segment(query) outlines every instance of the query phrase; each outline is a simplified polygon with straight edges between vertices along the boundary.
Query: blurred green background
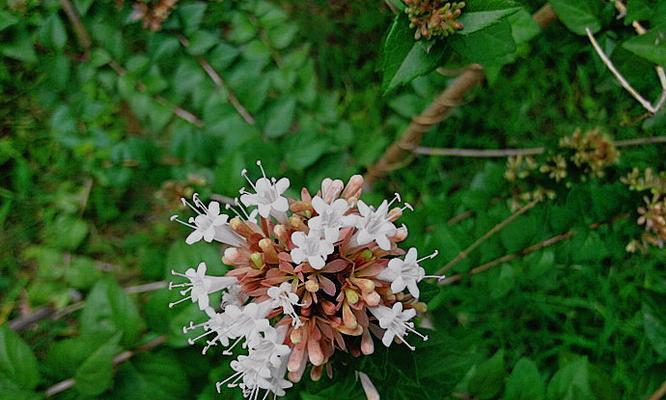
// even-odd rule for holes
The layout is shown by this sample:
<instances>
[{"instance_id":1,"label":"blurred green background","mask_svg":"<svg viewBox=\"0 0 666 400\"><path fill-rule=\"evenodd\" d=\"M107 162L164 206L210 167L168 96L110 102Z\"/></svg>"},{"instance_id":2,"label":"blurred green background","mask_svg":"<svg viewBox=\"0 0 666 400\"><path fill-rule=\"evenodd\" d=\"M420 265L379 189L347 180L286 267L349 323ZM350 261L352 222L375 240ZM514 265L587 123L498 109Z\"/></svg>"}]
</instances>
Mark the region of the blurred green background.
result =
<instances>
[{"instance_id":1,"label":"blurred green background","mask_svg":"<svg viewBox=\"0 0 666 400\"><path fill-rule=\"evenodd\" d=\"M229 375L228 359L187 346L180 327L190 320L192 308L167 309L173 294L141 285L168 279L168 271L206 261L216 273L224 272L216 246L184 245L184 230L168 218L184 211L178 199L198 191L204 199L236 195L243 182L238 172L261 159L271 175L290 177L292 194L304 186L315 192L322 177L343 178L364 172L453 78L447 71L433 71L386 95L381 87L382 42L393 18L391 8L379 1L302 1L276 0L147 2L74 0L72 5L81 25L71 23L65 1L4 0L0 12L0 324L0 399L40 399L60 381L75 378L54 398L163 399L237 399L237 390L215 394L214 383ZM535 206L458 263L451 273L461 273L559 234L575 231L571 238L448 286L428 286L432 338L413 353L394 347L361 360L340 358L334 380L305 381L289 392L289 399L364 399L353 370L367 371L384 399L647 399L666 380L666 251L653 247L646 253L627 254L625 245L640 234L636 212L644 196L628 190L619 180L633 168L666 169L666 145L623 148L620 161L601 178L580 179L555 187L556 197ZM425 136L424 146L489 148L555 146L577 128L597 127L617 140L662 134L665 114L647 119L643 109L617 85L585 39L556 22L516 49L510 64L492 69L486 82L470 93L465 104ZM375 203L397 191L417 209L402 218L411 231L406 245L441 254L425 266L433 272L510 214L511 187L504 178L505 159L442 158L421 156L376 183L365 199ZM652 65L616 45L635 33L621 21L614 20L612 8L604 11L604 31L597 36L625 76L651 99L661 93ZM148 343L151 348L114 367L114 356ZM522 1L526 12L532 13L544 4L538 1ZM160 22L159 6L175 3ZM26 317L37 315L38 322L23 325Z\"/></svg>"}]
</instances>

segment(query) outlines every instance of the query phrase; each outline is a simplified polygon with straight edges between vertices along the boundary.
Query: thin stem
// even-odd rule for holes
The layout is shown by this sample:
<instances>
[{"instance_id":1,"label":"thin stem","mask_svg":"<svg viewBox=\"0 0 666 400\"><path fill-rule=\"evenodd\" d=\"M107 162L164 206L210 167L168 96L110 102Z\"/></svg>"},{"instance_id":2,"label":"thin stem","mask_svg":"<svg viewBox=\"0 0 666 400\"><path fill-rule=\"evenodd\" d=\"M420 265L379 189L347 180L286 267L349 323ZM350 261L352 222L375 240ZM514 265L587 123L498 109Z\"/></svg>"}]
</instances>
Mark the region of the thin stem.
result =
<instances>
[{"instance_id":1,"label":"thin stem","mask_svg":"<svg viewBox=\"0 0 666 400\"><path fill-rule=\"evenodd\" d=\"M594 49L607 67L616 78L622 87L630 93L645 109L654 114L656 111L650 102L644 99L629 83L616 68L610 59L603 51L589 28L585 28L586 33Z\"/></svg>"},{"instance_id":2,"label":"thin stem","mask_svg":"<svg viewBox=\"0 0 666 400\"><path fill-rule=\"evenodd\" d=\"M82 24L78 14L75 8L69 0L61 0L60 2L65 13L72 26L78 42L81 47L88 53L92 45L92 41L84 25Z\"/></svg>"},{"instance_id":3,"label":"thin stem","mask_svg":"<svg viewBox=\"0 0 666 400\"><path fill-rule=\"evenodd\" d=\"M663 396L666 395L666 381L662 383L662 385L650 396L649 400L658 400L662 399Z\"/></svg>"},{"instance_id":4,"label":"thin stem","mask_svg":"<svg viewBox=\"0 0 666 400\"><path fill-rule=\"evenodd\" d=\"M57 310L51 306L40 307L32 313L14 319L9 322L9 327L15 331L21 331L38 322L47 318L58 319L70 314L83 308L85 304L85 301L81 301L70 304L61 310ZM159 281L141 285L125 287L125 291L129 294L136 294L149 292L165 288L167 285L165 281Z\"/></svg>"},{"instance_id":5,"label":"thin stem","mask_svg":"<svg viewBox=\"0 0 666 400\"><path fill-rule=\"evenodd\" d=\"M477 274L485 271L497 265L508 262L519 257L527 255L560 242L568 239L574 236L576 232L571 231L555 236L528 247L516 253L506 255L498 258L474 268L473 268L468 272L450 276L444 279L439 282L440 285L448 285L460 281L465 277Z\"/></svg>"},{"instance_id":6,"label":"thin stem","mask_svg":"<svg viewBox=\"0 0 666 400\"><path fill-rule=\"evenodd\" d=\"M539 155L545 153L545 147L524 148L492 149L473 149L451 148L436 148L419 146L413 149L413 153L421 155L438 156L471 157L478 158L495 158L517 156ZM657 136L653 137L649 137L630 139L618 140L613 142L616 147L626 147L653 144L666 143L666 136Z\"/></svg>"},{"instance_id":7,"label":"thin stem","mask_svg":"<svg viewBox=\"0 0 666 400\"><path fill-rule=\"evenodd\" d=\"M145 344L140 346L133 350L125 351L114 357L112 364L115 366L127 361L135 355L144 352L146 352L166 342L166 336L158 336ZM51 397L57 394L65 391L71 388L75 385L75 378L70 378L57 383L46 389L45 394L46 397Z\"/></svg>"},{"instance_id":8,"label":"thin stem","mask_svg":"<svg viewBox=\"0 0 666 400\"><path fill-rule=\"evenodd\" d=\"M457 264L464 259L474 250L491 237L500 231L519 216L523 214L535 206L540 200L534 200L527 204L493 227L469 246L458 254L457 256L450 261L443 267L436 272L436 275L443 275Z\"/></svg>"},{"instance_id":9,"label":"thin stem","mask_svg":"<svg viewBox=\"0 0 666 400\"><path fill-rule=\"evenodd\" d=\"M255 124L255 120L253 117L241 103L225 82L220 75L205 58L198 56L200 57L196 57L197 61L215 85L225 91L230 104L235 108L238 113L248 124L253 125ZM186 48L189 46L188 40L184 37L180 35L179 40L182 46Z\"/></svg>"}]
</instances>

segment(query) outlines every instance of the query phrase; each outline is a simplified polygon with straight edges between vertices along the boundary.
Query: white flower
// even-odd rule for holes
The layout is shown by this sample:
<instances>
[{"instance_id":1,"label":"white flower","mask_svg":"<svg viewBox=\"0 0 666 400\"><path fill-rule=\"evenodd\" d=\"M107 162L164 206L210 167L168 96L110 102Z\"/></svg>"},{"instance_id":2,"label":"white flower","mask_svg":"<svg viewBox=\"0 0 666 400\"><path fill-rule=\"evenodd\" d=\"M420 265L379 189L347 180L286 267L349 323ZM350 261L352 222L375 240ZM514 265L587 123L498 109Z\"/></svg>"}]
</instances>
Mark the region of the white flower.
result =
<instances>
[{"instance_id":1,"label":"white flower","mask_svg":"<svg viewBox=\"0 0 666 400\"><path fill-rule=\"evenodd\" d=\"M293 262L297 264L307 260L310 265L315 269L319 270L324 267L327 256L335 251L332 243L325 239L321 239L319 232L311 230L307 235L303 232L299 231L292 233L291 240L297 247L291 250L290 254Z\"/></svg>"},{"instance_id":2,"label":"white flower","mask_svg":"<svg viewBox=\"0 0 666 400\"><path fill-rule=\"evenodd\" d=\"M272 300L272 306L275 308L281 307L284 314L290 316L292 320L292 325L296 328L300 327L302 323L299 316L295 311L293 306L295 305L302 306L298 302L299 298L297 294L292 291L292 284L288 282L284 282L279 286L275 287L271 287L267 290L267 294Z\"/></svg>"},{"instance_id":3,"label":"white flower","mask_svg":"<svg viewBox=\"0 0 666 400\"><path fill-rule=\"evenodd\" d=\"M355 225L356 220L356 216L345 216L344 214L349 208L347 201L343 199L338 199L329 204L324 201L321 197L315 196L312 200L312 205L318 215L313 217L308 220L308 226L311 230L315 230L322 233L326 240L330 242L336 242L339 238L339 232L341 228Z\"/></svg>"},{"instance_id":4,"label":"white flower","mask_svg":"<svg viewBox=\"0 0 666 400\"><path fill-rule=\"evenodd\" d=\"M233 285L228 288L228 290L222 295L221 306L222 309L229 305L242 306L246 302L249 297L246 293L244 293L240 285Z\"/></svg>"},{"instance_id":5,"label":"white flower","mask_svg":"<svg viewBox=\"0 0 666 400\"><path fill-rule=\"evenodd\" d=\"M403 306L401 302L396 302L391 309L382 305L375 307L369 307L370 312L377 318L381 328L386 329L381 342L388 348L396 336L407 346L412 350L416 348L406 342L405 337L409 332L413 333L427 341L427 336L422 335L414 329L414 324L410 320L417 314L414 309L403 310Z\"/></svg>"},{"instance_id":6,"label":"white flower","mask_svg":"<svg viewBox=\"0 0 666 400\"><path fill-rule=\"evenodd\" d=\"M391 244L389 237L393 236L397 231L395 225L389 220L388 213L390 204L386 199L382 202L378 209L375 210L371 207L365 204L363 201L359 200L357 206L361 216L357 218L356 225L358 230L354 237L355 243L359 245L364 245L374 241L383 250L390 250Z\"/></svg>"},{"instance_id":7,"label":"white flower","mask_svg":"<svg viewBox=\"0 0 666 400\"><path fill-rule=\"evenodd\" d=\"M260 167L263 176L253 183L247 175L247 171L243 170L241 173L248 181L255 193L249 193L242 189L240 199L242 203L249 207L255 205L258 207L259 213L263 218L268 218L272 211L280 213L284 213L288 210L289 206L287 198L281 195L289 188L290 182L286 177L276 181L275 178L268 179L259 160L256 164Z\"/></svg>"},{"instance_id":8,"label":"white flower","mask_svg":"<svg viewBox=\"0 0 666 400\"><path fill-rule=\"evenodd\" d=\"M291 352L290 348L283 343L287 329L281 328L268 330L258 342L248 348L248 355L240 355L237 360L231 362L231 368L236 372L226 379L216 384L217 390L221 391L222 386L234 387L239 386L243 391L243 397L251 399L258 399L261 390L265 390L264 400L272 393L276 396L285 396L285 389L294 385L284 378L287 368L288 357Z\"/></svg>"},{"instance_id":9,"label":"white flower","mask_svg":"<svg viewBox=\"0 0 666 400\"><path fill-rule=\"evenodd\" d=\"M211 309L206 310L210 319L204 323L198 324L190 323L190 325L183 328L184 333L195 329L202 328L206 331L199 336L188 340L189 344L194 344L194 342L215 333L215 335L212 340L207 340L206 345L203 350L204 355L210 347L220 344L227 349L222 353L226 355L231 354L231 350L237 345L242 342L244 347L250 346L262 339L262 334L273 329L270 325L266 317L272 308L269 302L263 302L261 303L250 303L242 307L234 305L228 305L222 313L216 313ZM229 344L232 339L237 339L230 346Z\"/></svg>"},{"instance_id":10,"label":"white flower","mask_svg":"<svg viewBox=\"0 0 666 400\"><path fill-rule=\"evenodd\" d=\"M198 303L199 308L202 310L209 308L209 294L225 289L237 283L236 277L218 276L210 276L206 275L207 267L205 263L201 262L195 271L194 268L188 268L184 274L172 270L172 275L186 278L191 282L179 284L169 283L169 290L176 288L185 287L186 289L179 291L182 296L190 295L180 300L169 304L170 308L189 299L194 303Z\"/></svg>"},{"instance_id":11,"label":"white flower","mask_svg":"<svg viewBox=\"0 0 666 400\"><path fill-rule=\"evenodd\" d=\"M417 284L423 279L427 277L442 278L434 276L425 276L425 270L418 263L424 259L435 257L439 252L435 252L428 256L421 259L417 259L417 248L410 248L405 256L404 261L398 258L394 258L389 261L388 267L379 274L377 278L388 282L392 282L391 289L394 294L401 292L406 288L413 297L418 299L420 292Z\"/></svg>"},{"instance_id":12,"label":"white flower","mask_svg":"<svg viewBox=\"0 0 666 400\"><path fill-rule=\"evenodd\" d=\"M207 208L195 193L192 198L194 205L191 204L184 199L181 199L184 205L188 206L197 213L197 217L190 217L187 222L179 220L177 215L172 216L171 219L193 229L186 239L186 243L190 245L203 239L209 243L214 240L236 247L242 245L243 239L232 230L228 224L228 215L224 214L220 214L220 204L215 201L210 202Z\"/></svg>"}]
</instances>

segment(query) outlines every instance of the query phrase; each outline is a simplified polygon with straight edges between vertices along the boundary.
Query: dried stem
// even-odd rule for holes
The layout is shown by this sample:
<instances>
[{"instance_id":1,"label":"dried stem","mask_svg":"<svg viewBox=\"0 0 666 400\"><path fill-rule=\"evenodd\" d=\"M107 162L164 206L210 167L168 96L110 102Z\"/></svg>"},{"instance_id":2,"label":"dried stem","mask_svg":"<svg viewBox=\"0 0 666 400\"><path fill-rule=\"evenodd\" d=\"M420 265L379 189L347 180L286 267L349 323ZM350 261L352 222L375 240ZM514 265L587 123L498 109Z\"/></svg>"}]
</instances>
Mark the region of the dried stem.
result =
<instances>
[{"instance_id":1,"label":"dried stem","mask_svg":"<svg viewBox=\"0 0 666 400\"><path fill-rule=\"evenodd\" d=\"M137 354L149 351L158 346L166 342L166 336L158 336L145 344L140 346L133 350L125 351L119 354L113 359L112 364L116 366L127 361ZM45 394L46 397L51 397L57 394L65 391L73 387L76 383L74 378L70 378L57 383L46 389Z\"/></svg>"},{"instance_id":2,"label":"dried stem","mask_svg":"<svg viewBox=\"0 0 666 400\"><path fill-rule=\"evenodd\" d=\"M471 269L469 272L452 275L440 281L440 285L448 285L460 281L465 277L477 274L485 271L497 265L508 262L519 257L527 255L560 242L568 239L574 236L576 232L571 231L551 237L536 244L528 247L516 253L506 255Z\"/></svg>"},{"instance_id":3,"label":"dried stem","mask_svg":"<svg viewBox=\"0 0 666 400\"><path fill-rule=\"evenodd\" d=\"M76 10L72 3L68 0L60 0L61 4L64 11L67 17L71 24L78 41L79 45L88 53L91 47L92 43L90 36L82 23Z\"/></svg>"},{"instance_id":4,"label":"dried stem","mask_svg":"<svg viewBox=\"0 0 666 400\"><path fill-rule=\"evenodd\" d=\"M527 204L493 227L469 246L463 250L443 267L436 272L437 275L443 275L461 261L465 259L470 253L491 237L500 231L519 216L523 214L535 206L540 200L534 200Z\"/></svg>"},{"instance_id":5,"label":"dried stem","mask_svg":"<svg viewBox=\"0 0 666 400\"><path fill-rule=\"evenodd\" d=\"M200 56L196 57L197 61L215 85L225 91L227 94L228 99L231 105L235 108L238 113L245 121L247 123L251 125L255 124L255 120L253 117L241 103L225 82L220 75L205 58ZM186 48L189 46L188 40L184 37L180 35L179 40L182 46Z\"/></svg>"},{"instance_id":6,"label":"dried stem","mask_svg":"<svg viewBox=\"0 0 666 400\"><path fill-rule=\"evenodd\" d=\"M516 156L525 156L542 154L546 151L544 147L525 148L521 149L516 148L502 149L473 149L451 148L436 148L419 146L414 149L413 152L420 155L439 156L469 157L478 158L496 158ZM654 137L648 137L632 139L627 139L614 141L615 147L626 147L653 144L666 143L666 136L658 136Z\"/></svg>"},{"instance_id":7,"label":"dried stem","mask_svg":"<svg viewBox=\"0 0 666 400\"><path fill-rule=\"evenodd\" d=\"M391 171L411 163L412 150L419 145L424 134L434 126L444 120L454 108L463 103L465 96L482 82L484 75L483 68L479 65L475 64L468 67L419 115L414 117L399 139L386 149L384 153L375 164L369 167L365 177L366 186L370 187L376 181ZM546 4L533 15L533 19L543 28L557 18L551 6Z\"/></svg>"},{"instance_id":8,"label":"dried stem","mask_svg":"<svg viewBox=\"0 0 666 400\"><path fill-rule=\"evenodd\" d=\"M659 400L666 395L666 381L662 383L662 384L649 398L649 400Z\"/></svg>"},{"instance_id":9,"label":"dried stem","mask_svg":"<svg viewBox=\"0 0 666 400\"><path fill-rule=\"evenodd\" d=\"M623 88L633 96L645 109L654 114L657 110L652 104L640 95L622 75L616 68L608 56L603 51L589 28L585 28L586 33L594 49L607 67L615 77Z\"/></svg>"},{"instance_id":10,"label":"dried stem","mask_svg":"<svg viewBox=\"0 0 666 400\"><path fill-rule=\"evenodd\" d=\"M49 305L38 308L33 313L16 318L10 321L9 324L10 329L17 331L21 331L27 328L33 324L48 318L57 319L82 309L85 304L85 300L70 304L61 310L57 310L53 307ZM158 290L166 287L167 283L164 281L154 282L125 288L125 291L129 294L138 294Z\"/></svg>"}]
</instances>

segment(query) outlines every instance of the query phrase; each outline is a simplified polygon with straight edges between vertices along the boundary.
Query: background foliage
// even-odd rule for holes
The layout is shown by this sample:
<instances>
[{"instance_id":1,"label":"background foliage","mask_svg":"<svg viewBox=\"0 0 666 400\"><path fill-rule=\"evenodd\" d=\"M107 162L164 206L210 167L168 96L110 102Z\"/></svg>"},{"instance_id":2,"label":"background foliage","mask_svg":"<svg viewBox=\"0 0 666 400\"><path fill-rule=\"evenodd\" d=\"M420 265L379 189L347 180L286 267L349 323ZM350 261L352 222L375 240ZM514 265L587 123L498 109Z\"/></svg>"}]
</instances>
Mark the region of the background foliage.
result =
<instances>
[{"instance_id":1,"label":"background foliage","mask_svg":"<svg viewBox=\"0 0 666 400\"><path fill-rule=\"evenodd\" d=\"M665 114L646 119L641 108L617 85L587 42L581 27L591 27L622 73L651 99L660 95L652 62L663 62L663 51L635 35L628 23L637 18L656 28L665 22L664 1L630 0L627 18L615 20L612 3L562 0L551 2L562 21L542 31L528 18L542 3L496 0L468 1L466 30L438 43L415 42L403 13L394 18L391 8L403 7L395 2L258 0L212 2L180 1L156 33L134 20L131 2L73 1L92 45L86 49L58 1L12 0L0 9L0 83L2 90L0 157L0 398L37 399L55 383L74 377L74 386L56 397L127 399L234 398L236 391L215 392L213 384L231 371L220 354L199 355L200 349L188 347L180 329L193 310L165 308L172 297L165 289L137 295L122 289L168 278L168 271L199 263L202 254L216 272L225 271L217 253L209 247L184 245L182 230L167 219L180 208L179 197L197 191L205 198L216 195L233 196L242 184L238 171L260 158L273 174L291 177L293 191L304 185L312 190L324 176L346 178L367 168L452 79L434 68L444 65L448 71L471 62L483 63L488 79L453 116L425 136L427 146L486 148L555 146L576 129L597 127L618 139L657 135L663 130ZM365 398L353 370L366 371L385 399L622 399L648 398L666 378L666 252L655 247L643 254L627 254L624 246L640 233L635 212L643 197L619 182L633 167L665 170L666 154L662 146L624 148L619 161L601 178L582 176L555 187L556 197L535 206L458 263L452 272L459 273L563 233L574 232L570 238L524 257L518 257L456 284L427 287L431 339L413 353L394 347L359 360L340 358L333 380L301 383L287 396L300 399ZM434 272L510 213L511 187L504 178L505 160L420 157L379 183L366 196L370 202L398 190L417 210L403 217L410 228L408 244L442 253L426 266ZM16 334L5 322L44 309L60 312ZM166 343L114 367L114 356L166 334ZM231 92L251 117L251 125L232 104ZM203 65L211 66L224 80L216 84Z\"/></svg>"}]
</instances>

